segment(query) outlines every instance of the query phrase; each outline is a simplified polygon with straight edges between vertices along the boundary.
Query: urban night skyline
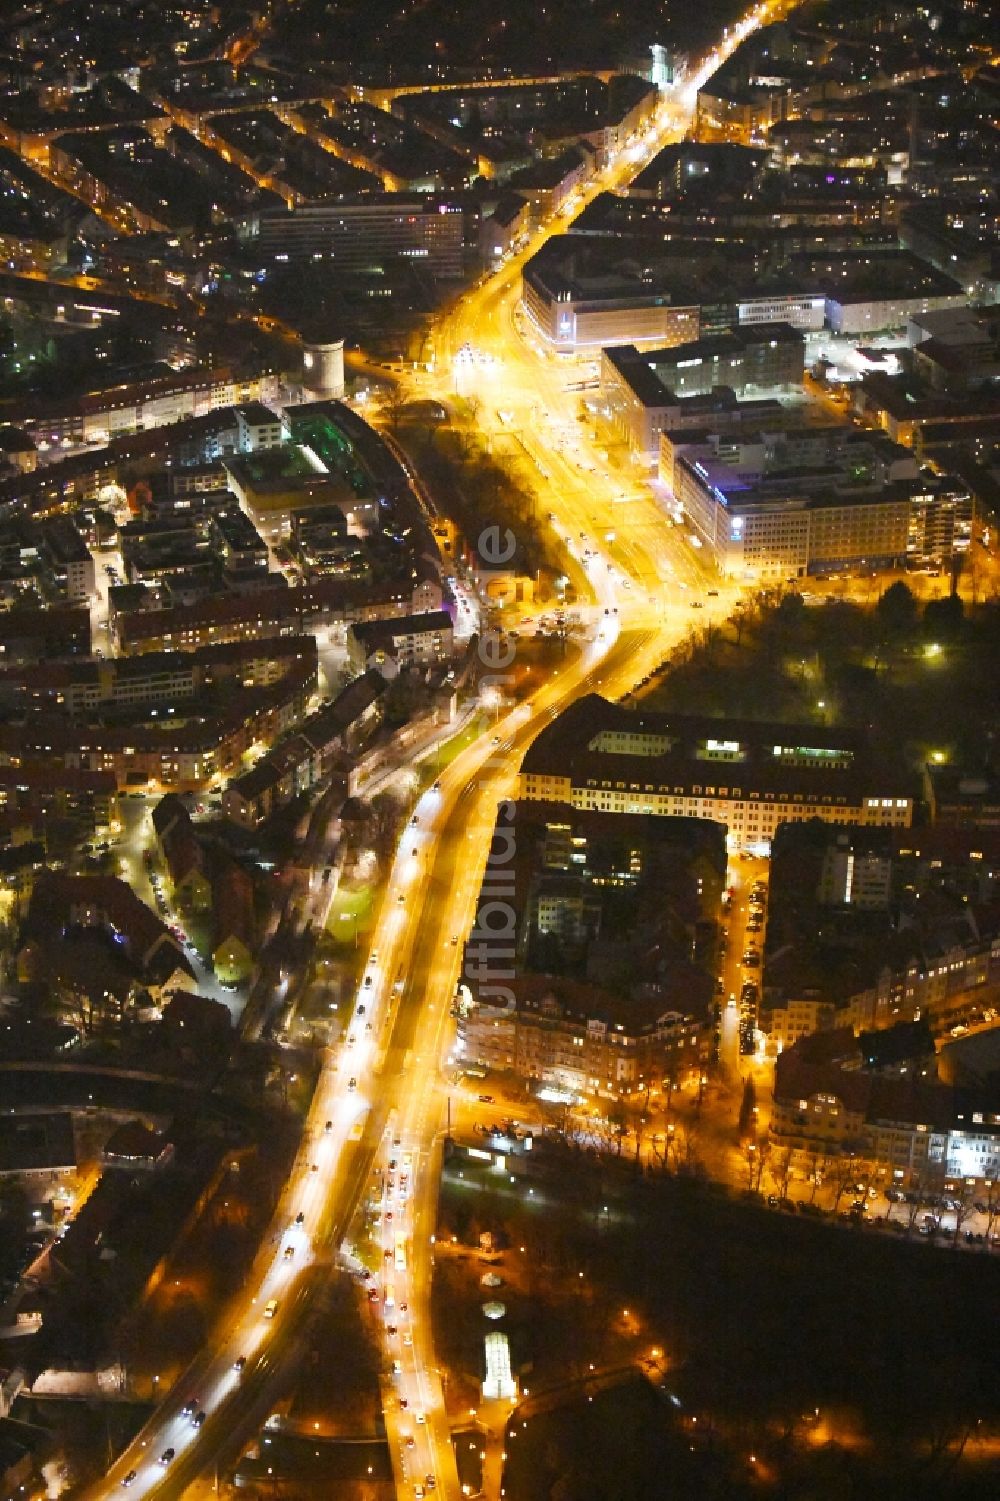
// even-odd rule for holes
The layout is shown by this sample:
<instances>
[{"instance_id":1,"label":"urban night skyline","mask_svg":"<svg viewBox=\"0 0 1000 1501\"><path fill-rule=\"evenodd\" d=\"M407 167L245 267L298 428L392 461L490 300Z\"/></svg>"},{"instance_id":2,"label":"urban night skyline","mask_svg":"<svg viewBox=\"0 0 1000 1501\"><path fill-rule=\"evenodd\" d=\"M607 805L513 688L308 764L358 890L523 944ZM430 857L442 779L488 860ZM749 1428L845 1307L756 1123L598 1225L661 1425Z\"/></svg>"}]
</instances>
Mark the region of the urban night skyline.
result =
<instances>
[{"instance_id":1,"label":"urban night skyline","mask_svg":"<svg viewBox=\"0 0 1000 1501\"><path fill-rule=\"evenodd\" d=\"M908 0L510 1L487 8L390 0L25 0L0 13L0 1495L14 1501L248 1497L263 1501L635 1501L986 1497L999 1489L1000 1200L1000 24L988 0Z\"/></svg>"}]
</instances>

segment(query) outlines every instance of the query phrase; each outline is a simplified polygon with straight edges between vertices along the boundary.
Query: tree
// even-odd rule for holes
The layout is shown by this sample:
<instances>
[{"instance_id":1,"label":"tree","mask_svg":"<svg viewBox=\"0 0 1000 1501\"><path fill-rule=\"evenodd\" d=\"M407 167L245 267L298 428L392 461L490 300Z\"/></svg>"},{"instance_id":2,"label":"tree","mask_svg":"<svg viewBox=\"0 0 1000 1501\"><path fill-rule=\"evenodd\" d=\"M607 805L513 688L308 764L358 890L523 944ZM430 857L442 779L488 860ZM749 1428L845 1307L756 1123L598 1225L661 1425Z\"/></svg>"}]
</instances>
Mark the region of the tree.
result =
<instances>
[{"instance_id":1,"label":"tree","mask_svg":"<svg viewBox=\"0 0 1000 1501\"><path fill-rule=\"evenodd\" d=\"M913 593L905 582L898 580L882 593L876 606L876 613L880 623L887 635L897 637L904 636L913 630L917 621L918 603Z\"/></svg>"},{"instance_id":2,"label":"tree","mask_svg":"<svg viewBox=\"0 0 1000 1501\"><path fill-rule=\"evenodd\" d=\"M775 619L781 630L797 634L800 629L805 616L806 607L801 595L794 590L783 595L777 605L775 612Z\"/></svg>"},{"instance_id":3,"label":"tree","mask_svg":"<svg viewBox=\"0 0 1000 1501\"><path fill-rule=\"evenodd\" d=\"M623 1102L617 1102L610 1107L608 1114L608 1120L615 1149L616 1155L621 1156L624 1142L628 1135L629 1129L628 1113Z\"/></svg>"},{"instance_id":4,"label":"tree","mask_svg":"<svg viewBox=\"0 0 1000 1501\"><path fill-rule=\"evenodd\" d=\"M958 1246L962 1226L974 1212L974 1196L970 1189L963 1187L954 1201L955 1226L952 1244L954 1248Z\"/></svg>"},{"instance_id":5,"label":"tree","mask_svg":"<svg viewBox=\"0 0 1000 1501\"><path fill-rule=\"evenodd\" d=\"M759 1142L751 1141L745 1143L743 1153L748 1172L748 1189L752 1192L759 1192L765 1167L770 1153L770 1144L766 1138Z\"/></svg>"},{"instance_id":6,"label":"tree","mask_svg":"<svg viewBox=\"0 0 1000 1501\"><path fill-rule=\"evenodd\" d=\"M696 1151L698 1136L698 1123L694 1120L673 1122L668 1128L666 1147L666 1159L672 1163L674 1172L680 1174L691 1174L697 1170L699 1159Z\"/></svg>"},{"instance_id":7,"label":"tree","mask_svg":"<svg viewBox=\"0 0 1000 1501\"><path fill-rule=\"evenodd\" d=\"M756 1106L756 1094L753 1076L749 1073L745 1080L738 1120L738 1129L739 1139L743 1141L749 1137L755 1125L754 1115Z\"/></svg>"},{"instance_id":8,"label":"tree","mask_svg":"<svg viewBox=\"0 0 1000 1501\"><path fill-rule=\"evenodd\" d=\"M952 593L943 598L929 600L924 607L922 621L924 633L930 640L943 639L953 639L960 633L964 620L964 605L959 595Z\"/></svg>"},{"instance_id":9,"label":"tree","mask_svg":"<svg viewBox=\"0 0 1000 1501\"><path fill-rule=\"evenodd\" d=\"M991 1159L987 1166L989 1177L986 1184L986 1193L985 1200L981 1201L987 1224L985 1236L984 1248L987 1252L990 1248L994 1226L997 1218L1000 1213L1000 1181L997 1176L1000 1166L1000 1162Z\"/></svg>"},{"instance_id":10,"label":"tree","mask_svg":"<svg viewBox=\"0 0 1000 1501\"><path fill-rule=\"evenodd\" d=\"M403 806L390 792L379 792L374 795L369 804L369 838L376 855L382 863L389 863L394 850L403 813Z\"/></svg>"},{"instance_id":11,"label":"tree","mask_svg":"<svg viewBox=\"0 0 1000 1501\"><path fill-rule=\"evenodd\" d=\"M381 400L380 406L393 437L397 435L408 401L407 395L401 386L395 384L388 388Z\"/></svg>"},{"instance_id":12,"label":"tree","mask_svg":"<svg viewBox=\"0 0 1000 1501\"><path fill-rule=\"evenodd\" d=\"M905 1219L907 1239L911 1236L922 1209L927 1201L920 1185L916 1181L913 1186L907 1193Z\"/></svg>"},{"instance_id":13,"label":"tree","mask_svg":"<svg viewBox=\"0 0 1000 1501\"><path fill-rule=\"evenodd\" d=\"M832 1207L834 1212L838 1210L841 1199L850 1187L862 1179L863 1165L857 1158L855 1152L848 1150L835 1159L830 1177L834 1186L835 1195Z\"/></svg>"},{"instance_id":14,"label":"tree","mask_svg":"<svg viewBox=\"0 0 1000 1501\"><path fill-rule=\"evenodd\" d=\"M771 1154L768 1164L768 1173L775 1185L779 1198L783 1200L787 1198L789 1181L791 1176L791 1149L787 1147L776 1148Z\"/></svg>"},{"instance_id":15,"label":"tree","mask_svg":"<svg viewBox=\"0 0 1000 1501\"><path fill-rule=\"evenodd\" d=\"M49 971L49 979L56 1005L84 1035L88 1036L111 1025L119 1027L126 1021L136 1002L136 985L134 980L119 964L103 942L84 937L62 945Z\"/></svg>"},{"instance_id":16,"label":"tree","mask_svg":"<svg viewBox=\"0 0 1000 1501\"><path fill-rule=\"evenodd\" d=\"M814 1203L818 1188L825 1178L828 1158L825 1152L819 1151L813 1153L810 1160L810 1169L807 1176L810 1184L810 1193L809 1202Z\"/></svg>"}]
</instances>

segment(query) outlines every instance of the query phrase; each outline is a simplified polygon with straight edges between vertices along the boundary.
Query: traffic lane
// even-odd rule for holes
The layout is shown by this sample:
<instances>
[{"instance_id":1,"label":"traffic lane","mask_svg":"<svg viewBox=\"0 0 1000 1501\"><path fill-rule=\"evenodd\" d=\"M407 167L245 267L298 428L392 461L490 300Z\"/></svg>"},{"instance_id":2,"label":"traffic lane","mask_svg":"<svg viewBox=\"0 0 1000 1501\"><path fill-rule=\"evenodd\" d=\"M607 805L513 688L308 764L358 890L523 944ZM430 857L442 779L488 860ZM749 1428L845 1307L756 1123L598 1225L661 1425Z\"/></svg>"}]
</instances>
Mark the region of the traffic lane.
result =
<instances>
[{"instance_id":1,"label":"traffic lane","mask_svg":"<svg viewBox=\"0 0 1000 1501\"><path fill-rule=\"evenodd\" d=\"M220 1466L236 1460L247 1442L257 1433L271 1410L273 1389L291 1375L292 1367L301 1360L313 1293L312 1283L318 1284L323 1274L318 1267L303 1272L283 1317L267 1347L240 1373L233 1372L234 1382L238 1380L241 1400L207 1415L204 1426L196 1431L179 1412L169 1431L161 1436L165 1448L156 1448L145 1462L152 1476L143 1493L159 1501L175 1501L206 1473L205 1450L211 1452ZM158 1459L168 1446L177 1448L176 1457L163 1467ZM130 1496L138 1493L141 1474L129 1490Z\"/></svg>"},{"instance_id":2,"label":"traffic lane","mask_svg":"<svg viewBox=\"0 0 1000 1501\"><path fill-rule=\"evenodd\" d=\"M610 635L611 634L610 632L606 633L606 634ZM617 634L617 631L615 631L615 634Z\"/></svg>"},{"instance_id":3,"label":"traffic lane","mask_svg":"<svg viewBox=\"0 0 1000 1501\"><path fill-rule=\"evenodd\" d=\"M243 1313L232 1316L227 1343L213 1358L187 1372L188 1387L195 1382L206 1415L201 1429L177 1423L182 1383L178 1384L152 1423L123 1455L109 1477L123 1480L134 1469L133 1494L144 1494L157 1479L143 1465L146 1454L163 1453L179 1444L203 1454L214 1428L210 1418L237 1405L241 1386L234 1362L265 1340L279 1337L286 1315L284 1306L286 1289L296 1274L285 1252L297 1239L289 1240L289 1215L293 1208L304 1215L303 1244L313 1222L334 1195L340 1212L329 1233L341 1236L352 1211L352 1195L339 1188L346 1143L360 1104L357 1092L338 1089L337 1062L325 1068L318 1085L302 1145L283 1200L273 1220L268 1241L264 1242L250 1279L257 1290L245 1301ZM264 1327L264 1308L273 1296L279 1303ZM364 1180L363 1162L359 1162L355 1180L355 1194ZM325 1112L330 1112L331 1131L319 1125ZM360 1069L372 1059L358 1057L352 1061Z\"/></svg>"}]
</instances>

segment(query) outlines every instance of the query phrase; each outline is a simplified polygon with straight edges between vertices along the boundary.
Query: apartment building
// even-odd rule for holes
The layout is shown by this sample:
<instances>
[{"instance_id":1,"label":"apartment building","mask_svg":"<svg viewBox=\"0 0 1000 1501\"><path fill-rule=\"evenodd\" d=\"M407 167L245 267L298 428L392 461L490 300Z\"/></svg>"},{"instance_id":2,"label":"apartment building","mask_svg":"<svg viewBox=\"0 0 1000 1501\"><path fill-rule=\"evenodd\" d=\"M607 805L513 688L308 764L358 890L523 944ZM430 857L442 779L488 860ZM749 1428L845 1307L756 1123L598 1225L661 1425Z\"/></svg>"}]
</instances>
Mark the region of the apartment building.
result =
<instances>
[{"instance_id":1,"label":"apartment building","mask_svg":"<svg viewBox=\"0 0 1000 1501\"><path fill-rule=\"evenodd\" d=\"M40 543L48 559L52 575L64 598L71 603L85 603L96 593L96 577L94 559L75 523L70 516L56 516L42 519L38 524Z\"/></svg>"},{"instance_id":2,"label":"apartment building","mask_svg":"<svg viewBox=\"0 0 1000 1501\"><path fill-rule=\"evenodd\" d=\"M253 376L239 376L227 368L172 371L164 367L164 373L149 379L65 399L33 399L18 403L16 421L37 440L56 446L66 440L72 443L105 443L113 439L189 419L205 417L238 404L271 398L278 393L277 377L266 372Z\"/></svg>"},{"instance_id":3,"label":"apartment building","mask_svg":"<svg viewBox=\"0 0 1000 1501\"><path fill-rule=\"evenodd\" d=\"M709 1041L706 1027L695 1019L663 1008L662 1000L635 1001L611 995L583 982L539 975L522 975L512 982L513 1000L495 1005L488 999L474 1000L458 1025L460 1054L464 1065L512 1074L526 1083L558 1089L574 1096L595 1095L613 1099L626 1097L702 1067Z\"/></svg>"},{"instance_id":4,"label":"apartment building","mask_svg":"<svg viewBox=\"0 0 1000 1501\"><path fill-rule=\"evenodd\" d=\"M251 639L259 640L313 633L319 628L341 626L349 622L386 619L440 609L442 593L436 578L410 578L378 585L324 575L308 583L291 587L279 586L249 593L227 594L168 609L127 611L116 616L113 625L119 649L125 654L181 649Z\"/></svg>"},{"instance_id":5,"label":"apartment building","mask_svg":"<svg viewBox=\"0 0 1000 1501\"><path fill-rule=\"evenodd\" d=\"M453 654L454 642L452 619L446 610L435 611L387 619L353 623L347 631L348 659L353 670L359 673L371 668L392 676L396 671L415 665L439 662L447 659Z\"/></svg>"},{"instance_id":6,"label":"apartment building","mask_svg":"<svg viewBox=\"0 0 1000 1501\"><path fill-rule=\"evenodd\" d=\"M0 767L32 764L111 773L119 790L143 787L164 791L196 791L221 778L235 776L245 769L247 757L293 730L306 712L317 683L315 660L293 662L280 680L263 688L234 691L212 715L171 716L167 714L136 724L92 722L80 724L61 714L41 712L29 716L21 723L0 725Z\"/></svg>"},{"instance_id":7,"label":"apartment building","mask_svg":"<svg viewBox=\"0 0 1000 1501\"><path fill-rule=\"evenodd\" d=\"M0 764L0 822L8 830L27 828L44 840L49 826L61 822L75 825L84 833L107 833L119 825L119 809L116 780L110 773L51 766L34 762L25 762L18 765ZM18 842L20 836L15 833L13 842Z\"/></svg>"},{"instance_id":8,"label":"apartment building","mask_svg":"<svg viewBox=\"0 0 1000 1501\"><path fill-rule=\"evenodd\" d=\"M830 823L909 827L913 817L914 790L872 764L862 736L825 727L732 722L668 714L647 715L631 711L592 694L579 700L537 736L521 764L518 796L619 813L643 813L712 819L728 826L730 841L738 847L767 847L780 823L817 818Z\"/></svg>"},{"instance_id":9,"label":"apartment building","mask_svg":"<svg viewBox=\"0 0 1000 1501\"><path fill-rule=\"evenodd\" d=\"M29 671L25 666L0 668L0 701L34 709L66 710L73 719L102 708L127 710L147 706L175 705L204 690L224 682L246 689L276 684L296 662L317 663L317 644L313 635L293 635L260 643L251 639L186 651L150 652L135 656L73 662L34 664Z\"/></svg>"},{"instance_id":10,"label":"apartment building","mask_svg":"<svg viewBox=\"0 0 1000 1501\"><path fill-rule=\"evenodd\" d=\"M320 779L322 763L321 755L305 736L297 734L284 741L248 771L231 781L223 797L222 806L225 816L247 828L256 828L277 811L302 793L310 790Z\"/></svg>"},{"instance_id":11,"label":"apartment building","mask_svg":"<svg viewBox=\"0 0 1000 1501\"><path fill-rule=\"evenodd\" d=\"M824 850L817 897L820 905L853 907L859 910L886 910L889 905L892 882L892 844L887 832L871 830L864 832L856 830L839 834Z\"/></svg>"},{"instance_id":12,"label":"apartment building","mask_svg":"<svg viewBox=\"0 0 1000 1501\"><path fill-rule=\"evenodd\" d=\"M776 1145L790 1148L798 1159L831 1159L848 1152L874 1165L891 1182L943 1187L949 1177L980 1182L995 1179L1000 1169L1000 1101L995 1090L962 1090L919 1075L891 1077L833 1063L809 1063L792 1047L777 1059L769 1135Z\"/></svg>"}]
</instances>

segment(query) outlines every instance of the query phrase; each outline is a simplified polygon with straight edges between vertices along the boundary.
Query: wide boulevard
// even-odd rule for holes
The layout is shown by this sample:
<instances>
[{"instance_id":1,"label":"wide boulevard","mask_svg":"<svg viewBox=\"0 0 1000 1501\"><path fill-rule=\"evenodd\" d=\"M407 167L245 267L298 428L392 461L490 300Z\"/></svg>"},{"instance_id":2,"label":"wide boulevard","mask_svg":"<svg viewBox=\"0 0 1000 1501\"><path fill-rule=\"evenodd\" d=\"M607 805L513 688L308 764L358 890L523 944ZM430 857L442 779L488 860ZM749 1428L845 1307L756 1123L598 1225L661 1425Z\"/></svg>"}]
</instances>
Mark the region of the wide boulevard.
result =
<instances>
[{"instance_id":1,"label":"wide boulevard","mask_svg":"<svg viewBox=\"0 0 1000 1501\"><path fill-rule=\"evenodd\" d=\"M375 1288L386 1344L385 1410L400 1496L413 1497L433 1478L437 1494L457 1501L460 1494L430 1326L429 1284L444 1099L440 1068L448 1046L451 1005L500 800L513 794L521 756L539 730L580 694L593 690L619 698L650 673L689 629L730 612L733 592L708 595L702 564L643 477L618 470L576 419L579 373L543 351L517 306L522 257L510 260L444 314L433 336L434 370L415 379L415 391L451 396L457 388L478 397L478 420L488 431L513 433L535 467L535 485L552 527L588 577L593 602L583 609L585 636L528 703L506 703L488 732L464 749L421 798L397 849L345 1040L324 1060L300 1152L245 1287L203 1351L92 1494L116 1494L127 1480L130 1497L177 1497L233 1460L265 1419L302 1348L314 1292L339 1253L375 1164L393 1163L392 1236L386 1232L385 1268ZM663 107L656 128L625 152L594 190L620 187L687 124L698 83L748 31L787 8L758 6ZM527 254L561 223L534 237Z\"/></svg>"}]
</instances>

